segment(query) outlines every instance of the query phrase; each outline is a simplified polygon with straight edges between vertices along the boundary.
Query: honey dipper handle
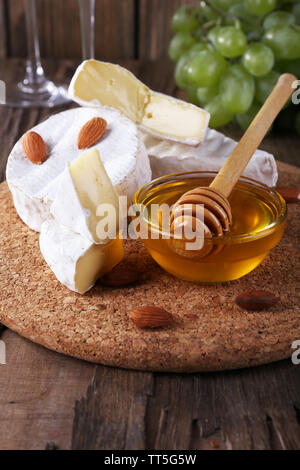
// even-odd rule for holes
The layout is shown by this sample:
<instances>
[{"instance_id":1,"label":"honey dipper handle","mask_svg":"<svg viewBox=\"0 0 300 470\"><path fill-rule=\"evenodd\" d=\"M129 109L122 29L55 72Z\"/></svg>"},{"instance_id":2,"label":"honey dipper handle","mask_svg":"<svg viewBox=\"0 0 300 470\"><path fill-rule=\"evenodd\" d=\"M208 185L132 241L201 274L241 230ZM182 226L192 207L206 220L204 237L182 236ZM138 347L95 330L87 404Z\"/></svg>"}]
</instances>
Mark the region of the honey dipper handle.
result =
<instances>
[{"instance_id":1,"label":"honey dipper handle","mask_svg":"<svg viewBox=\"0 0 300 470\"><path fill-rule=\"evenodd\" d=\"M298 79L292 74L282 74L279 78L273 90L265 102L226 162L210 186L220 192L225 196L228 197L247 165L253 154L260 144L275 119L295 89L292 84Z\"/></svg>"}]
</instances>

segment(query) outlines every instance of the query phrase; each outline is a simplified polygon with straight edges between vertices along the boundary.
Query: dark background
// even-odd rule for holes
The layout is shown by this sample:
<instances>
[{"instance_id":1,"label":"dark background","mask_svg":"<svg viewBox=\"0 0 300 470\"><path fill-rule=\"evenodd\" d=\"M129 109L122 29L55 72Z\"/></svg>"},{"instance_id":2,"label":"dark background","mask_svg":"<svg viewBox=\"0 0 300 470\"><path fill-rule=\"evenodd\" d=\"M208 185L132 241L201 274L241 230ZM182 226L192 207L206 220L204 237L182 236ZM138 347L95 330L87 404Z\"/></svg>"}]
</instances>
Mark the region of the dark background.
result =
<instances>
[{"instance_id":1,"label":"dark background","mask_svg":"<svg viewBox=\"0 0 300 470\"><path fill-rule=\"evenodd\" d=\"M146 60L166 57L169 40L172 35L170 24L171 17L177 7L183 4L198 4L198 0L96 0L96 17L95 21L96 41L96 57L102 60L135 59ZM40 43L42 57L50 58L71 59L81 58L80 22L77 0L38 0L38 16L40 32ZM0 0L0 57L26 57L26 52L23 0Z\"/></svg>"}]
</instances>

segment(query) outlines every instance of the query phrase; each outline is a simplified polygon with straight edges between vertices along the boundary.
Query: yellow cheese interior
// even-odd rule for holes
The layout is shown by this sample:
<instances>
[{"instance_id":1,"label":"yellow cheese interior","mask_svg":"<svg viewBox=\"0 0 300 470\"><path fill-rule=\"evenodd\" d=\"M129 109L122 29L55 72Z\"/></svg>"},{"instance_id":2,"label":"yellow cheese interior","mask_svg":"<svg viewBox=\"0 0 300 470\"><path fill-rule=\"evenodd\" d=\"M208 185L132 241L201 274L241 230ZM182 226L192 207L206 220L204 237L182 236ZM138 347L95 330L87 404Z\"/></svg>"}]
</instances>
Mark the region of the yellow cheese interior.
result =
<instances>
[{"instance_id":1,"label":"yellow cheese interior","mask_svg":"<svg viewBox=\"0 0 300 470\"><path fill-rule=\"evenodd\" d=\"M79 74L74 84L74 96L79 98L84 101L89 102L97 100L98 104L112 107L117 109L133 121L137 122L142 119L144 108L148 100L149 94L149 89L141 82L128 70L117 65L93 60L91 60L84 63L83 69Z\"/></svg>"},{"instance_id":2,"label":"yellow cheese interior","mask_svg":"<svg viewBox=\"0 0 300 470\"><path fill-rule=\"evenodd\" d=\"M119 216L118 212L119 206L117 194L110 180L102 163L99 152L95 149L91 149L84 152L74 161L70 164L70 171L75 187L78 196L82 207L90 212L88 219L89 230L95 243L107 242L107 239L102 239L98 237L97 230L97 223L103 218L97 215L97 208L102 204L109 204L115 208L115 219L110 222L116 226L116 235L118 232L118 226L115 225L118 223Z\"/></svg>"},{"instance_id":3,"label":"yellow cheese interior","mask_svg":"<svg viewBox=\"0 0 300 470\"><path fill-rule=\"evenodd\" d=\"M152 93L148 105L146 106L144 115L141 124L153 132L163 135L167 135L174 138L185 139L197 139L202 140L203 134L207 124L207 113L204 111L188 103L178 101L168 96L157 93Z\"/></svg>"},{"instance_id":4,"label":"yellow cheese interior","mask_svg":"<svg viewBox=\"0 0 300 470\"><path fill-rule=\"evenodd\" d=\"M195 106L152 91L140 81L129 71L118 65L92 60L84 62L81 70L77 73L76 77L72 82L71 91L75 99L80 100L80 103L88 105L95 104L110 106L115 108L137 124L142 125L147 129L162 136L169 137L185 141L191 140L193 145L200 143L206 130L209 114L205 111Z\"/></svg>"},{"instance_id":5,"label":"yellow cheese interior","mask_svg":"<svg viewBox=\"0 0 300 470\"><path fill-rule=\"evenodd\" d=\"M75 287L79 293L83 294L92 286L93 286L99 277L110 271L123 259L124 253L122 245L122 240L116 239L105 245L92 245L90 249L77 261L75 280Z\"/></svg>"}]
</instances>

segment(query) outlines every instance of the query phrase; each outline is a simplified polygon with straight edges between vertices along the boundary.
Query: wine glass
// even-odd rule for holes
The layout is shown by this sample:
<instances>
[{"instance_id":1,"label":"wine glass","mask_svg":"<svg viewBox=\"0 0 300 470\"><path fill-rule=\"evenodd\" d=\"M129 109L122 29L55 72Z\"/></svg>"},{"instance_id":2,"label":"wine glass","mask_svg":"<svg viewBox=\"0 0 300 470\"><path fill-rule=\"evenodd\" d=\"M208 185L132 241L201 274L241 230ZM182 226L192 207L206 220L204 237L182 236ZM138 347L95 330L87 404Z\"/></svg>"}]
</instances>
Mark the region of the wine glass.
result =
<instances>
[{"instance_id":1,"label":"wine glass","mask_svg":"<svg viewBox=\"0 0 300 470\"><path fill-rule=\"evenodd\" d=\"M83 60L93 59L95 55L94 38L95 11L95 0L78 0L80 13L81 28L82 48L82 52Z\"/></svg>"},{"instance_id":2,"label":"wine glass","mask_svg":"<svg viewBox=\"0 0 300 470\"><path fill-rule=\"evenodd\" d=\"M9 106L18 107L55 107L66 103L70 101L67 95L66 87L56 85L46 77L41 63L40 54L36 8L36 0L24 0L26 24L28 55L26 66L25 77L20 83L6 83L6 99L5 104Z\"/></svg>"}]
</instances>

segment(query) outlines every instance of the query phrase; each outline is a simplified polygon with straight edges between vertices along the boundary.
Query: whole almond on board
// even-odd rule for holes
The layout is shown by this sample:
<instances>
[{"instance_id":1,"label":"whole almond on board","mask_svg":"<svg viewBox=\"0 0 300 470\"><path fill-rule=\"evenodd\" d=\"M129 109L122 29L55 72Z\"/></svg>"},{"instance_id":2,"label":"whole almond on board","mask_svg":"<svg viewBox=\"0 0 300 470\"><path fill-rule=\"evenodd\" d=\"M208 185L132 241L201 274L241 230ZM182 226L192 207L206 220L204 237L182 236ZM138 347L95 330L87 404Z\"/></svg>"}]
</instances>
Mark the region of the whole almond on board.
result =
<instances>
[{"instance_id":1,"label":"whole almond on board","mask_svg":"<svg viewBox=\"0 0 300 470\"><path fill-rule=\"evenodd\" d=\"M41 164L45 160L46 152L46 146L44 141L40 135L36 132L30 131L25 134L22 139L22 146L25 154L30 161L35 164Z\"/></svg>"},{"instance_id":2,"label":"whole almond on board","mask_svg":"<svg viewBox=\"0 0 300 470\"><path fill-rule=\"evenodd\" d=\"M109 273L105 275L100 279L100 283L105 286L112 287L121 287L129 285L134 283L138 281L139 277L139 273L136 270L130 269L118 270L112 271Z\"/></svg>"},{"instance_id":3,"label":"whole almond on board","mask_svg":"<svg viewBox=\"0 0 300 470\"><path fill-rule=\"evenodd\" d=\"M88 121L81 129L78 136L78 149L83 149L91 147L93 145L102 137L106 130L107 126L107 121L99 117L95 117Z\"/></svg>"},{"instance_id":4,"label":"whole almond on board","mask_svg":"<svg viewBox=\"0 0 300 470\"><path fill-rule=\"evenodd\" d=\"M261 290L256 290L258 291L253 291L245 292L236 297L235 302L238 306L244 309L252 311L259 311L267 309L271 307L277 303L281 299L272 293Z\"/></svg>"},{"instance_id":5,"label":"whole almond on board","mask_svg":"<svg viewBox=\"0 0 300 470\"><path fill-rule=\"evenodd\" d=\"M160 327L167 326L173 323L173 317L171 313L162 308L154 306L142 306L134 309L128 314L131 320L137 327L142 328L156 328Z\"/></svg>"},{"instance_id":6,"label":"whole almond on board","mask_svg":"<svg viewBox=\"0 0 300 470\"><path fill-rule=\"evenodd\" d=\"M285 199L286 203L300 203L300 190L295 188L287 187L278 187L280 188L276 188L276 191Z\"/></svg>"}]
</instances>

